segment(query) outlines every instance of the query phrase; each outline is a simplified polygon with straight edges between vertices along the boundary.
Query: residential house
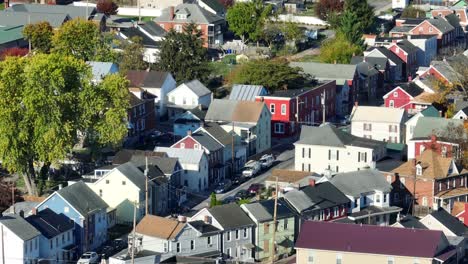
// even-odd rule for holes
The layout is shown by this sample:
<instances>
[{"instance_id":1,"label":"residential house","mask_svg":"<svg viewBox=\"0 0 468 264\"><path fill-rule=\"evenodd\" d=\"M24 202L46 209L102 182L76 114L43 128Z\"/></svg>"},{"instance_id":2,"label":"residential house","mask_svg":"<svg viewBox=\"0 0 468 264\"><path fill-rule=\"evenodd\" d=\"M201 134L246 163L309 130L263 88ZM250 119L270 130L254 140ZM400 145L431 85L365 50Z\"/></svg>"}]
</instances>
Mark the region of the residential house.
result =
<instances>
[{"instance_id":1,"label":"residential house","mask_svg":"<svg viewBox=\"0 0 468 264\"><path fill-rule=\"evenodd\" d=\"M181 182L189 191L194 192L201 192L205 190L209 187L208 182L209 169L208 162L208 158L204 151L200 149L176 148L156 147L155 151L161 152L165 152L169 157L178 159L183 171L181 174Z\"/></svg>"},{"instance_id":2,"label":"residential house","mask_svg":"<svg viewBox=\"0 0 468 264\"><path fill-rule=\"evenodd\" d=\"M349 219L357 223L380 225L388 225L392 223L396 220L397 216L402 209L395 206L391 206L390 201L390 194L392 187L390 183L386 181L383 174L376 170L362 170L353 172L339 173L328 180L331 183L343 193L347 196L350 201L349 212Z\"/></svg>"},{"instance_id":3,"label":"residential house","mask_svg":"<svg viewBox=\"0 0 468 264\"><path fill-rule=\"evenodd\" d=\"M457 112L452 118L453 119L457 119L468 120L468 107L466 107L462 109Z\"/></svg>"},{"instance_id":4,"label":"residential house","mask_svg":"<svg viewBox=\"0 0 468 264\"><path fill-rule=\"evenodd\" d=\"M467 199L468 193L466 172L462 170L453 158L442 156L432 149L426 149L418 158L409 160L398 167L392 170L390 174L387 174L387 181L392 183L393 188L392 191L391 204L404 208L412 206L413 198L415 201L415 214L424 215L440 208L445 208L450 212L454 202Z\"/></svg>"},{"instance_id":5,"label":"residential house","mask_svg":"<svg viewBox=\"0 0 468 264\"><path fill-rule=\"evenodd\" d=\"M23 34L22 34L24 26L20 25L18 26L13 26L1 27L0 30L0 51L11 48L24 48L28 46L28 43L24 38Z\"/></svg>"},{"instance_id":6,"label":"residential house","mask_svg":"<svg viewBox=\"0 0 468 264\"><path fill-rule=\"evenodd\" d=\"M365 59L374 58L386 58L389 63L389 71L388 76L389 82L392 82L404 80L405 76L406 67L406 63L398 56L386 48L384 47L371 47L369 50L364 52Z\"/></svg>"},{"instance_id":7,"label":"residential house","mask_svg":"<svg viewBox=\"0 0 468 264\"><path fill-rule=\"evenodd\" d=\"M335 112L336 116L340 118L344 118L350 113L349 108L350 88L348 84L349 83L345 83L341 85L337 84L336 87L336 92L335 96L336 100L335 105Z\"/></svg>"},{"instance_id":8,"label":"residential house","mask_svg":"<svg viewBox=\"0 0 468 264\"><path fill-rule=\"evenodd\" d=\"M341 104L347 105L347 112L350 112L354 104L358 99L357 95L358 95L357 91L362 90L361 88L362 84L357 69L355 65L343 64L329 64L325 63L305 62L291 62L289 66L295 67L299 67L303 72L312 76L318 81L322 82L326 82L331 80L335 80L336 85L343 85L347 84L349 88L349 98L346 99L346 101L342 101Z\"/></svg>"},{"instance_id":9,"label":"residential house","mask_svg":"<svg viewBox=\"0 0 468 264\"><path fill-rule=\"evenodd\" d=\"M271 133L273 137L288 137L297 134L300 130L301 125L313 125L323 123L335 117L336 89L336 85L335 81L330 81L318 84L312 87L307 87L296 89L277 90L268 95L255 97L257 102L264 102L270 111L271 115ZM323 119L325 115L325 120Z\"/></svg>"},{"instance_id":10,"label":"residential house","mask_svg":"<svg viewBox=\"0 0 468 264\"><path fill-rule=\"evenodd\" d=\"M64 264L68 263L76 257L73 254L75 246L73 235L75 223L63 214L58 214L49 209L45 209L24 219L41 233L39 240L39 255L41 259L55 260L55 263L60 264Z\"/></svg>"},{"instance_id":11,"label":"residential house","mask_svg":"<svg viewBox=\"0 0 468 264\"><path fill-rule=\"evenodd\" d=\"M463 201L455 201L452 209L451 215L455 217L466 226L468 226L468 203L467 201L461 202Z\"/></svg>"},{"instance_id":12,"label":"residential house","mask_svg":"<svg viewBox=\"0 0 468 264\"><path fill-rule=\"evenodd\" d=\"M357 92L358 102L375 102L377 92L382 93L383 91L383 77L380 72L375 65L365 61L360 60L362 61L358 62L351 61L351 63L356 65L356 68L362 84Z\"/></svg>"},{"instance_id":13,"label":"residential house","mask_svg":"<svg viewBox=\"0 0 468 264\"><path fill-rule=\"evenodd\" d=\"M404 109L407 114L416 114L431 106L431 100L427 100L431 98L431 93L426 92L422 89L413 83L409 83L408 85L404 85L398 86L383 96L384 102L385 107L389 108L393 108Z\"/></svg>"},{"instance_id":14,"label":"residential house","mask_svg":"<svg viewBox=\"0 0 468 264\"><path fill-rule=\"evenodd\" d=\"M403 80L411 80L415 74L418 68L418 63L417 58L418 48L411 43L411 42L407 40L403 40L392 44L387 48L403 60L406 64L404 76Z\"/></svg>"},{"instance_id":15,"label":"residential house","mask_svg":"<svg viewBox=\"0 0 468 264\"><path fill-rule=\"evenodd\" d=\"M315 127L303 126L300 138L295 144L295 170L314 172L321 174L333 172L333 173L353 171L359 170L365 168L375 168L376 161L382 159L386 154L385 142L383 142L367 138L358 137L343 131L330 124L327 124L320 127Z\"/></svg>"},{"instance_id":16,"label":"residential house","mask_svg":"<svg viewBox=\"0 0 468 264\"><path fill-rule=\"evenodd\" d=\"M220 242L223 258L238 261L253 262L253 253L256 247L253 243L254 239L254 232L255 224L241 208L240 206L235 203L230 203L209 208L204 208L191 217L189 222L196 221L205 221L205 220L221 231L221 238Z\"/></svg>"},{"instance_id":17,"label":"residential house","mask_svg":"<svg viewBox=\"0 0 468 264\"><path fill-rule=\"evenodd\" d=\"M434 35L408 35L408 41L418 48L417 51L417 61L419 66L429 66L432 60L436 57L437 53L437 37Z\"/></svg>"},{"instance_id":18,"label":"residential house","mask_svg":"<svg viewBox=\"0 0 468 264\"><path fill-rule=\"evenodd\" d=\"M0 241L0 245L2 249L0 252L0 256L4 264L5 263L18 264L33 263L29 261L39 259L40 253L39 245L41 238L41 233L33 226L22 217L18 215L8 215L0 217L0 230L2 237Z\"/></svg>"},{"instance_id":19,"label":"residential house","mask_svg":"<svg viewBox=\"0 0 468 264\"><path fill-rule=\"evenodd\" d=\"M255 223L256 227L254 231L254 245L256 245L253 253L255 260L259 261L271 259L272 255L273 247L276 247L275 252L276 256L282 256L291 254L294 246L296 225L296 213L287 204L284 198L278 198L277 206L275 211L275 202L273 199L260 201L247 204L243 204L240 206ZM275 241L273 241L272 233L274 228L276 228ZM275 227L274 216L276 210L276 225Z\"/></svg>"},{"instance_id":20,"label":"residential house","mask_svg":"<svg viewBox=\"0 0 468 264\"><path fill-rule=\"evenodd\" d=\"M161 16L155 18L154 21L166 31L173 29L178 32L182 32L185 26L191 23L195 23L200 28L205 47L210 48L220 47L223 43L223 34L226 28L224 18L212 13L203 7L196 4L185 3L175 6L171 6L163 10Z\"/></svg>"},{"instance_id":21,"label":"residential house","mask_svg":"<svg viewBox=\"0 0 468 264\"><path fill-rule=\"evenodd\" d=\"M152 215L146 215L138 224L135 229L135 246L138 251L145 250L153 252L160 252L162 262L176 255L181 256L197 256L212 257L219 256L220 240L220 234L221 230L214 225L202 220L198 221L187 222L185 217L181 216L177 219L165 218ZM133 238L133 234L128 237Z\"/></svg>"},{"instance_id":22,"label":"residential house","mask_svg":"<svg viewBox=\"0 0 468 264\"><path fill-rule=\"evenodd\" d=\"M390 64L388 59L384 57L371 57L357 56L353 56L350 63L354 65L359 65L363 62L367 62L367 66L374 69L378 71L378 81L377 88L380 89L384 88L383 84L394 81L390 79Z\"/></svg>"},{"instance_id":23,"label":"residential house","mask_svg":"<svg viewBox=\"0 0 468 264\"><path fill-rule=\"evenodd\" d=\"M444 209L440 208L427 215L420 220L421 223L431 230L437 230L441 231L448 237L465 237L468 233L468 227L467 227L455 217L448 212ZM462 257L465 255L463 251Z\"/></svg>"},{"instance_id":24,"label":"residential house","mask_svg":"<svg viewBox=\"0 0 468 264\"><path fill-rule=\"evenodd\" d=\"M261 102L242 101L215 99L211 104L205 117L205 121L218 122L222 128L229 132L234 131L236 135L240 137L242 142L247 148L247 157L262 152L271 148L271 114L265 103Z\"/></svg>"},{"instance_id":25,"label":"residential house","mask_svg":"<svg viewBox=\"0 0 468 264\"><path fill-rule=\"evenodd\" d=\"M455 129L463 124L463 120L457 119L448 119L437 117L420 117L417 121L413 131L412 137L407 140L408 150L408 158L412 159L419 156L424 150L430 148L435 150L440 154L445 156L459 158L460 154L459 144L453 139L448 138L447 133L448 129Z\"/></svg>"},{"instance_id":26,"label":"residential house","mask_svg":"<svg viewBox=\"0 0 468 264\"><path fill-rule=\"evenodd\" d=\"M453 44L455 40L455 29L448 21L443 18L436 18L432 19L426 19L409 31L410 35L437 35L437 44L438 50L444 47L449 46Z\"/></svg>"},{"instance_id":27,"label":"residential house","mask_svg":"<svg viewBox=\"0 0 468 264\"><path fill-rule=\"evenodd\" d=\"M117 64L110 62L89 61L85 63L91 67L92 75L92 82L96 84L101 82L107 75L114 74L118 73L119 69Z\"/></svg>"},{"instance_id":28,"label":"residential house","mask_svg":"<svg viewBox=\"0 0 468 264\"><path fill-rule=\"evenodd\" d=\"M410 118L409 119L405 124L405 143L408 144L409 140L413 138L414 130L415 127L420 117L432 117L437 118L435 117L440 117L441 113L435 107L431 106L429 106L429 107L417 113Z\"/></svg>"},{"instance_id":29,"label":"residential house","mask_svg":"<svg viewBox=\"0 0 468 264\"><path fill-rule=\"evenodd\" d=\"M46 21L50 24L52 28L57 29L67 21L71 19L68 14L50 14L34 13L12 12L4 11L0 11L0 26L5 27L15 27L27 25L29 23L37 23L42 21Z\"/></svg>"},{"instance_id":30,"label":"residential house","mask_svg":"<svg viewBox=\"0 0 468 264\"><path fill-rule=\"evenodd\" d=\"M84 252L97 249L100 246L107 240L107 212L109 206L83 182L81 181L56 191L36 207L37 213L48 208L58 214L63 214L75 223L73 238L76 249L75 253L79 256Z\"/></svg>"},{"instance_id":31,"label":"residential house","mask_svg":"<svg viewBox=\"0 0 468 264\"><path fill-rule=\"evenodd\" d=\"M173 118L182 113L186 110L192 109L198 106L204 107L208 108L212 100L213 96L212 92L198 80L192 80L192 81L183 83L173 90L167 94L168 100L167 105L169 118Z\"/></svg>"},{"instance_id":32,"label":"residential house","mask_svg":"<svg viewBox=\"0 0 468 264\"><path fill-rule=\"evenodd\" d=\"M174 136L182 138L186 136L188 131L194 131L203 126L207 110L208 109L202 106L198 106L190 109L179 115L174 118L173 124L173 128Z\"/></svg>"},{"instance_id":33,"label":"residential house","mask_svg":"<svg viewBox=\"0 0 468 264\"><path fill-rule=\"evenodd\" d=\"M246 101L256 101L256 97L259 96L264 96L268 95L268 90L264 87L261 85L250 85L238 84L234 84L231 89L230 95L229 96L229 100Z\"/></svg>"},{"instance_id":34,"label":"residential house","mask_svg":"<svg viewBox=\"0 0 468 264\"><path fill-rule=\"evenodd\" d=\"M417 229L428 229L425 225L421 223L419 218L416 217L411 215L408 215L403 218L399 219L391 226L394 227L404 228Z\"/></svg>"},{"instance_id":35,"label":"residential house","mask_svg":"<svg viewBox=\"0 0 468 264\"><path fill-rule=\"evenodd\" d=\"M160 12L165 9L170 7L171 6L175 6L184 3L184 0L169 0L165 1L149 0L142 0L140 3L141 8L154 9Z\"/></svg>"},{"instance_id":36,"label":"residential house","mask_svg":"<svg viewBox=\"0 0 468 264\"><path fill-rule=\"evenodd\" d=\"M355 106L351 115L351 134L355 136L360 137L378 140L386 142L396 143L400 143L404 142L404 124L406 121L406 113L404 109L383 107L363 106Z\"/></svg>"},{"instance_id":37,"label":"residential house","mask_svg":"<svg viewBox=\"0 0 468 264\"><path fill-rule=\"evenodd\" d=\"M130 107L127 112L128 129L128 133L127 135L129 139L140 139L144 136L148 134L155 129L156 125L155 102L155 96L147 92L140 88L130 88L129 99Z\"/></svg>"},{"instance_id":38,"label":"residential house","mask_svg":"<svg viewBox=\"0 0 468 264\"><path fill-rule=\"evenodd\" d=\"M411 30L425 20L425 18L400 18L395 20L395 27L394 27L390 30L389 35L391 39L390 43L391 41L392 43L395 38L403 39L408 35L409 35Z\"/></svg>"},{"instance_id":39,"label":"residential house","mask_svg":"<svg viewBox=\"0 0 468 264\"><path fill-rule=\"evenodd\" d=\"M150 21L136 25L130 21L131 25L126 27L121 26L117 32L117 36L121 39L127 42L132 43L134 38L139 38L142 46L143 54L143 60L151 64L156 62L159 60L159 56L161 44L162 39L163 39L167 32L158 25L152 21ZM115 26L112 23L111 26Z\"/></svg>"},{"instance_id":40,"label":"residential house","mask_svg":"<svg viewBox=\"0 0 468 264\"><path fill-rule=\"evenodd\" d=\"M443 18L452 25L455 29L455 38L457 38L457 41L463 40L463 45L465 42L465 33L467 32L468 18L466 8L458 8L454 7L456 8L444 9L439 8L431 10L431 17L436 18ZM462 46L465 47L465 45Z\"/></svg>"},{"instance_id":41,"label":"residential house","mask_svg":"<svg viewBox=\"0 0 468 264\"><path fill-rule=\"evenodd\" d=\"M434 78L448 85L456 85L458 81L458 77L456 72L447 60L442 60L444 61L432 61L430 66L429 67L424 69L420 72L419 77L422 79L427 79Z\"/></svg>"},{"instance_id":42,"label":"residential house","mask_svg":"<svg viewBox=\"0 0 468 264\"><path fill-rule=\"evenodd\" d=\"M402 9L406 8L409 4L409 0L392 0L392 9Z\"/></svg>"},{"instance_id":43,"label":"residential house","mask_svg":"<svg viewBox=\"0 0 468 264\"><path fill-rule=\"evenodd\" d=\"M140 88L149 93L155 96L155 103L157 114L161 117L167 114L166 106L167 102L167 94L171 91L176 88L176 82L171 74L167 72L155 71L135 71L131 70L133 71L128 71L126 76L130 83L130 88Z\"/></svg>"},{"instance_id":44,"label":"residential house","mask_svg":"<svg viewBox=\"0 0 468 264\"><path fill-rule=\"evenodd\" d=\"M344 218L348 215L348 210L350 201L342 192L329 182L316 183L314 180L310 180L310 184L307 186L299 190L292 190L287 192L283 195L288 205L296 211L299 216L301 225L305 220L334 221Z\"/></svg>"},{"instance_id":45,"label":"residential house","mask_svg":"<svg viewBox=\"0 0 468 264\"><path fill-rule=\"evenodd\" d=\"M278 184L278 189L281 191L288 191L294 189L299 189L306 186L310 184L309 179L318 180L322 177L312 172L300 171L291 170L285 169L275 169L271 171L271 175L265 180L265 188L276 188L276 181Z\"/></svg>"},{"instance_id":46,"label":"residential house","mask_svg":"<svg viewBox=\"0 0 468 264\"><path fill-rule=\"evenodd\" d=\"M296 243L296 263L303 263L374 263L418 263L422 264L445 263L457 263L456 255L457 251L452 249L448 240L444 234L440 231L417 229L411 229L382 226L348 224L324 222L307 221L303 225L299 233L299 237ZM325 244L322 239L314 239L318 237L327 238ZM343 234L346 234L346 240L343 239Z\"/></svg>"},{"instance_id":47,"label":"residential house","mask_svg":"<svg viewBox=\"0 0 468 264\"><path fill-rule=\"evenodd\" d=\"M196 3L203 8L208 11L212 13L221 17L225 17L226 11L226 9L222 3L218 0L197 0Z\"/></svg>"}]
</instances>

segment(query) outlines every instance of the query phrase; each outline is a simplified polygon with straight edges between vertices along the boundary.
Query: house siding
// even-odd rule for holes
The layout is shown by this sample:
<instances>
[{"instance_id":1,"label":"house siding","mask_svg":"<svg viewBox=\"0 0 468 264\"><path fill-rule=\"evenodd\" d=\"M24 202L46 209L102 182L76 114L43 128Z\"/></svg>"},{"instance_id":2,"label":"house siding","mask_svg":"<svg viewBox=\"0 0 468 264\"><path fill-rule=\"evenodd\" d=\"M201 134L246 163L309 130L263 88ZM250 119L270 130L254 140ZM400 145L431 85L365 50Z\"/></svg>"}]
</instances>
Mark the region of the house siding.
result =
<instances>
[{"instance_id":1,"label":"house siding","mask_svg":"<svg viewBox=\"0 0 468 264\"><path fill-rule=\"evenodd\" d=\"M0 259L5 259L7 264L21 264L28 263L30 259L38 259L40 256L39 243L40 245L40 236L36 236L36 237L26 241L24 241L4 225L0 224L0 228L3 233L3 239L0 240L0 248L3 250L0 250Z\"/></svg>"}]
</instances>

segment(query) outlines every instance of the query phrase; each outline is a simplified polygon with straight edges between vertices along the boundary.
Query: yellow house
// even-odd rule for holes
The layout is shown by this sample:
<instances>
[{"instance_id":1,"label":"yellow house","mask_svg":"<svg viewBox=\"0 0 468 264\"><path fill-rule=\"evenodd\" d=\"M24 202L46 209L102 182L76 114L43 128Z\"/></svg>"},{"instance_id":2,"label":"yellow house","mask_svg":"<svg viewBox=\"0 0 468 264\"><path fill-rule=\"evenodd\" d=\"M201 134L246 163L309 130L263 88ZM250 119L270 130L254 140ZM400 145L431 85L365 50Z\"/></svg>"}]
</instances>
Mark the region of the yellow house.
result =
<instances>
[{"instance_id":1,"label":"yellow house","mask_svg":"<svg viewBox=\"0 0 468 264\"><path fill-rule=\"evenodd\" d=\"M410 229L382 226L364 225L324 222L306 221L302 225L296 245L296 263L301 264L331 263L361 264L365 263L382 264L424 264L457 263L457 248L451 247L443 232L439 231L420 229Z\"/></svg>"}]
</instances>

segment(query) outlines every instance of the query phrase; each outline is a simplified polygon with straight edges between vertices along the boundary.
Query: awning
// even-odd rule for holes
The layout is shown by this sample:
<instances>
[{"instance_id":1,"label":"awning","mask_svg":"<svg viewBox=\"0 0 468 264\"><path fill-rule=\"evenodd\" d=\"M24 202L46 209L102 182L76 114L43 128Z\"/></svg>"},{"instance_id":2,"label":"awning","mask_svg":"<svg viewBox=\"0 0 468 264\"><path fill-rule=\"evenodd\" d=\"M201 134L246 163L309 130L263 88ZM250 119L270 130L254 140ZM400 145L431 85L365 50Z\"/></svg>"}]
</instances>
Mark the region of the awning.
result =
<instances>
[{"instance_id":1,"label":"awning","mask_svg":"<svg viewBox=\"0 0 468 264\"><path fill-rule=\"evenodd\" d=\"M249 249L254 249L255 247L256 246L251 243L247 243L243 245L244 248Z\"/></svg>"}]
</instances>

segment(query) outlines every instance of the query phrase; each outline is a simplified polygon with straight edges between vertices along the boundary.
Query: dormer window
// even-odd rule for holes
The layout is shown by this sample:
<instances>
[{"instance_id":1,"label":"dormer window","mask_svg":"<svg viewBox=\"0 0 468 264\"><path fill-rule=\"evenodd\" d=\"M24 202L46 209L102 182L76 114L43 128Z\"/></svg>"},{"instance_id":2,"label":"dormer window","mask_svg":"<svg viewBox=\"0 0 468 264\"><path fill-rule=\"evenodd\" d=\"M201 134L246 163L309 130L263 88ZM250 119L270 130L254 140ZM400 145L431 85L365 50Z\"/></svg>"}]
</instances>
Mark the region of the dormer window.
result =
<instances>
[{"instance_id":1,"label":"dormer window","mask_svg":"<svg viewBox=\"0 0 468 264\"><path fill-rule=\"evenodd\" d=\"M422 176L423 171L421 163L419 162L416 166L416 175L418 176Z\"/></svg>"},{"instance_id":2,"label":"dormer window","mask_svg":"<svg viewBox=\"0 0 468 264\"><path fill-rule=\"evenodd\" d=\"M187 19L187 14L176 14L176 18L178 19L182 19L183 20Z\"/></svg>"}]
</instances>

